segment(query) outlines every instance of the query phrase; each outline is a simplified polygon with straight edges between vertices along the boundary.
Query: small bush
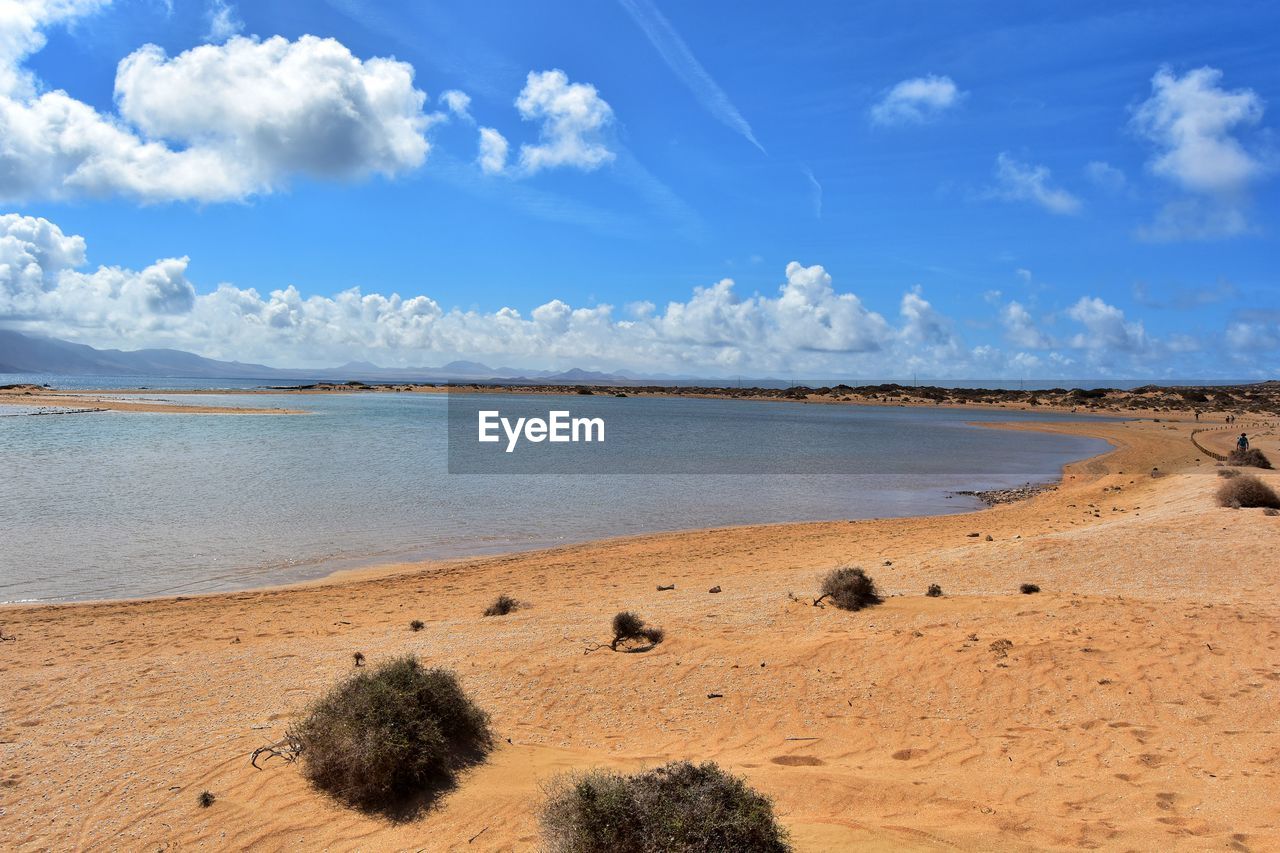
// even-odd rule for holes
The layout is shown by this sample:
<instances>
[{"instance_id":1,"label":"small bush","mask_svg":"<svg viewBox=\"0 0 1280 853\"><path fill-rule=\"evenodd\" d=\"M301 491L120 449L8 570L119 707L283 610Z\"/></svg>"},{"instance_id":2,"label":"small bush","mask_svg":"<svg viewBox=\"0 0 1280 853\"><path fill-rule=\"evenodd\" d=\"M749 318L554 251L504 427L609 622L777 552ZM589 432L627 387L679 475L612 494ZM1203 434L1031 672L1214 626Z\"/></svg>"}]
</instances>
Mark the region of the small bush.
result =
<instances>
[{"instance_id":1,"label":"small bush","mask_svg":"<svg viewBox=\"0 0 1280 853\"><path fill-rule=\"evenodd\" d=\"M1280 496L1265 483L1253 475L1243 474L1237 477L1226 480L1219 486L1216 497L1220 506L1236 508L1261 507L1280 508Z\"/></svg>"},{"instance_id":2,"label":"small bush","mask_svg":"<svg viewBox=\"0 0 1280 853\"><path fill-rule=\"evenodd\" d=\"M201 808L208 808L212 806L216 799L215 795L206 790L199 794L197 801Z\"/></svg>"},{"instance_id":3,"label":"small bush","mask_svg":"<svg viewBox=\"0 0 1280 853\"><path fill-rule=\"evenodd\" d=\"M1240 476L1241 472L1233 468L1221 468L1216 472L1220 478L1229 479Z\"/></svg>"},{"instance_id":4,"label":"small bush","mask_svg":"<svg viewBox=\"0 0 1280 853\"><path fill-rule=\"evenodd\" d=\"M941 588L937 583L933 584L930 584L927 590L926 595L929 597L940 597L944 594Z\"/></svg>"},{"instance_id":5,"label":"small bush","mask_svg":"<svg viewBox=\"0 0 1280 853\"><path fill-rule=\"evenodd\" d=\"M611 853L618 850L633 853L687 853L710 851L734 851L738 853L782 853L790 850L786 831L776 822L771 801L713 763L674 762L655 769L626 776L612 771L597 770L558 778L551 785L540 818L547 849L553 853Z\"/></svg>"},{"instance_id":6,"label":"small bush","mask_svg":"<svg viewBox=\"0 0 1280 853\"><path fill-rule=\"evenodd\" d=\"M410 626L411 631L418 632L422 630L425 626L424 621L416 619L411 621Z\"/></svg>"},{"instance_id":7,"label":"small bush","mask_svg":"<svg viewBox=\"0 0 1280 853\"><path fill-rule=\"evenodd\" d=\"M457 770L481 760L493 744L487 715L468 699L452 672L425 668L411 654L348 677L310 707L305 717L289 734L298 744L304 775L317 787L345 803L367 809L394 809L413 794L437 791L450 785Z\"/></svg>"},{"instance_id":8,"label":"small bush","mask_svg":"<svg viewBox=\"0 0 1280 853\"><path fill-rule=\"evenodd\" d=\"M352 654L354 664L356 667L360 667L364 665L365 659L365 655L361 652L357 651Z\"/></svg>"},{"instance_id":9,"label":"small bush","mask_svg":"<svg viewBox=\"0 0 1280 853\"><path fill-rule=\"evenodd\" d=\"M1040 587L1033 583L1025 583L1020 585L1019 591L1023 594L1034 594L1040 592Z\"/></svg>"},{"instance_id":10,"label":"small bush","mask_svg":"<svg viewBox=\"0 0 1280 853\"><path fill-rule=\"evenodd\" d=\"M1257 468L1270 470L1273 466L1263 452L1255 447L1247 450L1234 450L1228 455L1227 464L1232 465Z\"/></svg>"},{"instance_id":11,"label":"small bush","mask_svg":"<svg viewBox=\"0 0 1280 853\"><path fill-rule=\"evenodd\" d=\"M503 593L485 610L483 615L487 617L507 615L520 607L519 601Z\"/></svg>"},{"instance_id":12,"label":"small bush","mask_svg":"<svg viewBox=\"0 0 1280 853\"><path fill-rule=\"evenodd\" d=\"M822 594L821 598L830 598L835 605L844 610L857 611L869 606L879 604L883 601L872 579L860 567L836 568L824 578L821 589Z\"/></svg>"},{"instance_id":13,"label":"small bush","mask_svg":"<svg viewBox=\"0 0 1280 853\"><path fill-rule=\"evenodd\" d=\"M661 628L646 625L643 619L630 610L617 613L611 622L614 636L609 647L615 651L620 643L630 640L647 640L651 647L660 643L665 639L665 632Z\"/></svg>"}]
</instances>

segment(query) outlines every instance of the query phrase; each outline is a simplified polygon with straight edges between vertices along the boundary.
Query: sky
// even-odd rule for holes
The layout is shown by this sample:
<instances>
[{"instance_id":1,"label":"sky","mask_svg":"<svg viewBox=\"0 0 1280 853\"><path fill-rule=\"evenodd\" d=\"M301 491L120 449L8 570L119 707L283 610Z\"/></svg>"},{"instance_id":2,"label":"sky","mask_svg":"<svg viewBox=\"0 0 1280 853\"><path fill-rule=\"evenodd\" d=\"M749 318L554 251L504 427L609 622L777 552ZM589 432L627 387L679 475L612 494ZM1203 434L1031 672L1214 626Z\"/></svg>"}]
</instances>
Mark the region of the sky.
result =
<instances>
[{"instance_id":1,"label":"sky","mask_svg":"<svg viewBox=\"0 0 1280 853\"><path fill-rule=\"evenodd\" d=\"M513 366L726 377L933 378L1273 378L1280 374L1279 187L1280 7L1267 3L878 3L628 0L524 3L211 0L0 0L0 326L110 348L174 347L217 358L305 367L365 360L388 366L433 366L460 358Z\"/></svg>"}]
</instances>

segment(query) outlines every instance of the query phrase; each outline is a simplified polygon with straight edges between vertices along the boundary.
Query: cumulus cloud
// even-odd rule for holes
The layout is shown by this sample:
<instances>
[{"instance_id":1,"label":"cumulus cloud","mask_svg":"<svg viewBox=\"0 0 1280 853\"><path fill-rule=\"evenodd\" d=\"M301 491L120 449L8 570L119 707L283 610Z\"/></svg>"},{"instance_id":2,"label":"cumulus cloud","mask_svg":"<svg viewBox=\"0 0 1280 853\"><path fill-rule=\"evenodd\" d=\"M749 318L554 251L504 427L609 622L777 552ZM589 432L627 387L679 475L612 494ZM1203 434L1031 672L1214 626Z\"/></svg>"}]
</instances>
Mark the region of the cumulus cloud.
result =
<instances>
[{"instance_id":1,"label":"cumulus cloud","mask_svg":"<svg viewBox=\"0 0 1280 853\"><path fill-rule=\"evenodd\" d=\"M483 172L487 174L499 174L505 170L508 156L509 146L505 137L496 129L489 127L480 127L479 132L479 152L477 158L477 162Z\"/></svg>"},{"instance_id":2,"label":"cumulus cloud","mask_svg":"<svg viewBox=\"0 0 1280 853\"><path fill-rule=\"evenodd\" d=\"M235 35L239 34L243 29L244 25L235 6L225 0L213 0L206 13L209 28L206 34L206 40L214 42L222 42Z\"/></svg>"},{"instance_id":3,"label":"cumulus cloud","mask_svg":"<svg viewBox=\"0 0 1280 853\"><path fill-rule=\"evenodd\" d=\"M1122 310L1096 297L1083 297L1066 311L1067 316L1081 324L1085 329L1073 338L1073 346L1080 349L1117 351L1125 353L1137 352L1146 349L1149 343L1143 324L1127 320Z\"/></svg>"},{"instance_id":4,"label":"cumulus cloud","mask_svg":"<svg viewBox=\"0 0 1280 853\"><path fill-rule=\"evenodd\" d=\"M911 371L938 378L1069 373L1083 362L1098 374L1153 376L1173 369L1171 359L1202 347L1205 341L1186 336L1155 339L1119 308L1094 297L1081 298L1063 314L1080 329L1055 343L1021 304L992 301L1011 351L989 343L967 347L951 318L931 304L919 287L904 292L893 321L867 305L857 294L839 290L824 267L790 262L776 292L744 295L732 279L723 279L663 305L639 301L618 312L610 304L576 307L554 298L525 313L511 306L488 312L445 307L429 296L370 293L354 287L333 295L307 295L291 284L266 293L224 282L203 293L190 276L187 257L163 258L141 269L91 265L85 240L40 217L0 215L0 325L101 346L172 346L212 357L290 365L331 365L358 358L393 366L436 364L459 356L531 366L580 366L721 375L743 373L805 377L900 377ZM1219 338L1229 358L1274 349L1279 335L1274 317L1239 315ZM1255 374L1266 366L1242 361Z\"/></svg>"},{"instance_id":5,"label":"cumulus cloud","mask_svg":"<svg viewBox=\"0 0 1280 853\"><path fill-rule=\"evenodd\" d=\"M531 174L547 168L570 167L591 171L615 159L615 153L608 148L601 136L601 131L614 120L612 109L591 84L570 83L564 70L554 69L546 71L529 73L525 85L515 103L524 120L540 122L540 143L535 145L525 144L520 147L520 163L523 170Z\"/></svg>"},{"instance_id":6,"label":"cumulus cloud","mask_svg":"<svg viewBox=\"0 0 1280 853\"><path fill-rule=\"evenodd\" d=\"M0 8L0 94L12 97L32 97L38 85L35 76L21 65L24 60L44 47L46 40L43 31L49 27L85 17L109 4L111 0L7 0Z\"/></svg>"},{"instance_id":7,"label":"cumulus cloud","mask_svg":"<svg viewBox=\"0 0 1280 853\"><path fill-rule=\"evenodd\" d=\"M775 296L739 295L729 279L696 290L688 300L668 302L662 309L640 304L625 316L615 316L612 306L573 307L555 298L525 314L509 307L488 313L445 308L429 297L366 293L354 288L332 296L307 296L291 285L266 294L224 283L201 295L187 276L188 258L163 259L141 270L104 266L89 270L85 241L43 219L13 214L0 217L0 320L11 326L99 345L163 345L191 349L215 357L320 364L360 357L401 364L428 361L437 353L487 355L516 359L601 361L659 369L777 369L878 352L896 343L897 333L881 315L868 309L855 294L837 292L823 267L790 263Z\"/></svg>"},{"instance_id":8,"label":"cumulus cloud","mask_svg":"<svg viewBox=\"0 0 1280 853\"><path fill-rule=\"evenodd\" d=\"M440 94L440 101L445 104L450 113L466 121L473 121L469 109L471 102L470 96L459 90L448 90Z\"/></svg>"},{"instance_id":9,"label":"cumulus cloud","mask_svg":"<svg viewBox=\"0 0 1280 853\"><path fill-rule=\"evenodd\" d=\"M105 4L88 0L14 0L0 19L0 199L19 200L125 195L152 202L179 199L210 201L238 199L279 188L295 173L327 178L353 178L375 173L392 174L420 166L427 154L425 94L414 87L412 66L390 59L359 60L337 40L304 36L293 42L277 36L264 41L233 36L221 44L202 45L170 58L156 45L146 45L120 61L114 86L118 115L105 114L59 90L39 92L38 82L20 63L44 44L43 28L87 14ZM215 3L214 15L223 10L234 17L233 7Z\"/></svg>"},{"instance_id":10,"label":"cumulus cloud","mask_svg":"<svg viewBox=\"0 0 1280 853\"><path fill-rule=\"evenodd\" d=\"M888 90L870 110L871 121L875 124L886 126L925 123L936 119L948 110L958 105L965 95L948 76L929 75L901 81Z\"/></svg>"},{"instance_id":11,"label":"cumulus cloud","mask_svg":"<svg viewBox=\"0 0 1280 853\"><path fill-rule=\"evenodd\" d=\"M1262 163L1247 151L1232 133L1237 127L1255 124L1262 118L1263 105L1260 97L1250 89L1227 91L1220 86L1222 71L1209 67L1195 69L1178 78L1168 67L1162 67L1152 78L1152 96L1137 108L1133 116L1134 127L1157 146L1158 154L1148 165L1155 174L1171 179L1187 189L1199 192L1220 193L1240 190L1263 172Z\"/></svg>"},{"instance_id":12,"label":"cumulus cloud","mask_svg":"<svg viewBox=\"0 0 1280 853\"><path fill-rule=\"evenodd\" d=\"M1007 340L1015 346L1025 349L1048 349L1054 345L1049 336L1038 327L1029 311L1018 301L1011 301L1000 309L999 318Z\"/></svg>"},{"instance_id":13,"label":"cumulus cloud","mask_svg":"<svg viewBox=\"0 0 1280 853\"><path fill-rule=\"evenodd\" d=\"M1251 231L1246 214L1249 187L1269 172L1262 159L1247 149L1236 134L1260 121L1265 110L1261 98L1252 89L1226 90L1221 85L1222 71L1209 67L1196 68L1179 77L1165 66L1152 77L1152 95L1134 110L1131 126L1154 146L1157 154L1147 163L1150 171L1192 195L1164 204L1153 223L1138 230L1140 238L1152 240L1209 239L1237 236Z\"/></svg>"},{"instance_id":14,"label":"cumulus cloud","mask_svg":"<svg viewBox=\"0 0 1280 853\"><path fill-rule=\"evenodd\" d=\"M1082 209L1082 202L1066 190L1051 185L1051 172L1047 167L1019 162L1005 151L997 156L995 176L997 182L990 194L1004 200L1032 202L1055 214L1076 214Z\"/></svg>"}]
</instances>

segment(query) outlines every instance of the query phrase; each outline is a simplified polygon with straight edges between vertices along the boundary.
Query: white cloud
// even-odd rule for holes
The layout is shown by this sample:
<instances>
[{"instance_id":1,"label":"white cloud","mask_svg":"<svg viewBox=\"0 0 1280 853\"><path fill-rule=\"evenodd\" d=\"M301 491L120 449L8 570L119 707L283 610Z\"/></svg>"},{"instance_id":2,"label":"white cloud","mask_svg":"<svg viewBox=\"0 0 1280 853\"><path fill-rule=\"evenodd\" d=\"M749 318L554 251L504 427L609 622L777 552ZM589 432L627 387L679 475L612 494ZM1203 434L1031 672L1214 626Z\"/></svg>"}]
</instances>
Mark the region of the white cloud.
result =
<instances>
[{"instance_id":1,"label":"white cloud","mask_svg":"<svg viewBox=\"0 0 1280 853\"><path fill-rule=\"evenodd\" d=\"M1078 198L1065 190L1051 185L1051 174L1049 168L1020 162L1007 153L1003 152L998 155L996 162L996 185L990 193L996 197L1007 200L1032 202L1055 214L1076 214L1082 209L1082 203Z\"/></svg>"},{"instance_id":2,"label":"white cloud","mask_svg":"<svg viewBox=\"0 0 1280 853\"><path fill-rule=\"evenodd\" d=\"M1031 315L1023 305L1016 301L1011 301L1000 309L1000 320L1005 332L1006 339L1015 346L1027 349L1047 349L1053 346L1052 340L1037 327Z\"/></svg>"},{"instance_id":3,"label":"white cloud","mask_svg":"<svg viewBox=\"0 0 1280 853\"><path fill-rule=\"evenodd\" d=\"M948 76L929 75L901 81L886 92L880 101L871 108L870 116L873 123L886 126L924 123L937 119L941 114L958 105L965 95Z\"/></svg>"},{"instance_id":4,"label":"white cloud","mask_svg":"<svg viewBox=\"0 0 1280 853\"><path fill-rule=\"evenodd\" d=\"M21 66L24 60L44 47L46 39L43 31L51 26L67 23L89 15L108 5L112 0L6 0L0 7L0 94L12 97L33 97L37 88L37 82L33 74Z\"/></svg>"},{"instance_id":5,"label":"white cloud","mask_svg":"<svg viewBox=\"0 0 1280 853\"><path fill-rule=\"evenodd\" d=\"M534 367L571 366L723 375L739 373L804 377L901 377L913 372L937 378L1036 374L1078 376L1081 362L1097 375L1158 376L1175 369L1173 359L1186 354L1182 369L1204 370L1204 340L1181 335L1159 340L1147 336L1142 323L1098 298L1082 298L1064 313L1081 330L1055 344L1018 302L992 308L1014 352L988 343L966 347L952 319L932 305L918 287L903 293L894 322L864 304L856 293L837 291L831 276L822 266L788 263L781 286L771 295L741 295L730 278L694 290L689 298L660 305L639 301L617 312L610 304L578 308L555 298L524 313L510 306L487 312L444 307L430 296L369 293L355 287L330 296L306 295L292 284L267 293L224 283L203 294L190 277L187 257L165 258L138 270L115 266L89 267L86 241L41 218L11 214L0 216L0 322L6 326L107 347L171 346L218 358L259 361L287 366L332 365L358 358L392 366L437 364L459 357ZM1280 336L1272 317L1238 317L1210 350L1227 358L1275 349ZM1255 360L1242 362L1252 374L1267 368Z\"/></svg>"},{"instance_id":6,"label":"white cloud","mask_svg":"<svg viewBox=\"0 0 1280 853\"><path fill-rule=\"evenodd\" d=\"M420 166L429 151L425 133L431 119L422 112L425 94L414 88L412 67L399 61L377 58L361 61L338 41L305 36L294 42L278 37L262 41L234 36L220 45L203 45L170 58L156 45L145 46L121 60L114 85L119 115L107 115L59 90L38 93L38 83L20 64L45 42L40 28L88 14L104 4L82 0L41 3L19 1L5 4L0 24L0 200L19 200L124 195L151 202L179 199L210 201L238 199L279 188L295 173L327 178L353 178L375 173L392 174Z\"/></svg>"},{"instance_id":7,"label":"white cloud","mask_svg":"<svg viewBox=\"0 0 1280 853\"><path fill-rule=\"evenodd\" d=\"M1133 112L1132 127L1155 146L1157 153L1147 164L1152 173L1166 179L1190 195L1164 203L1153 222L1138 229L1140 239L1159 241L1229 238L1252 231L1246 213L1249 187L1270 172L1263 160L1248 150L1235 134L1261 120L1264 109L1262 100L1251 88L1229 91L1221 87L1222 71L1208 67L1194 69L1179 77L1166 67L1158 70L1152 80L1152 95Z\"/></svg>"},{"instance_id":8,"label":"white cloud","mask_svg":"<svg viewBox=\"0 0 1280 853\"><path fill-rule=\"evenodd\" d=\"M243 31L244 25L235 6L225 0L212 0L206 13L209 26L206 36L207 41L220 43Z\"/></svg>"},{"instance_id":9,"label":"white cloud","mask_svg":"<svg viewBox=\"0 0 1280 853\"><path fill-rule=\"evenodd\" d=\"M1255 352L1280 350L1280 322L1266 322L1242 321L1231 323L1227 328L1225 337L1228 344L1233 350L1249 353Z\"/></svg>"},{"instance_id":10,"label":"white cloud","mask_svg":"<svg viewBox=\"0 0 1280 853\"><path fill-rule=\"evenodd\" d=\"M1148 164L1154 173L1174 181L1187 190L1204 193L1227 193L1239 191L1263 172L1262 163L1247 151L1231 133L1238 127L1256 124L1264 113L1261 98L1251 89L1228 91L1220 87L1222 71L1208 67L1195 69L1178 78L1169 68L1163 67L1152 78L1153 95L1136 109L1133 118L1134 127L1158 147L1160 153Z\"/></svg>"},{"instance_id":11,"label":"white cloud","mask_svg":"<svg viewBox=\"0 0 1280 853\"><path fill-rule=\"evenodd\" d=\"M1107 162L1103 161L1091 161L1086 166L1084 171L1089 180L1097 186L1111 193L1119 193L1127 187L1127 180L1123 171Z\"/></svg>"},{"instance_id":12,"label":"white cloud","mask_svg":"<svg viewBox=\"0 0 1280 853\"><path fill-rule=\"evenodd\" d=\"M811 169L806 166L803 171L809 185L811 202L815 218L822 219L823 203L823 188L821 183L817 179Z\"/></svg>"},{"instance_id":13,"label":"white cloud","mask_svg":"<svg viewBox=\"0 0 1280 853\"><path fill-rule=\"evenodd\" d=\"M1067 316L1084 326L1085 331L1072 338L1073 347L1088 350L1102 350L1124 352L1137 352L1147 349L1149 342L1142 322L1128 322L1122 310L1096 297L1083 297L1066 311Z\"/></svg>"},{"instance_id":14,"label":"white cloud","mask_svg":"<svg viewBox=\"0 0 1280 853\"><path fill-rule=\"evenodd\" d=\"M1137 238L1152 242L1167 242L1185 240L1205 240L1233 237L1248 233L1252 230L1244 211L1234 205L1201 198L1189 197L1168 202L1162 206L1151 223L1140 226L1136 232Z\"/></svg>"},{"instance_id":15,"label":"white cloud","mask_svg":"<svg viewBox=\"0 0 1280 853\"><path fill-rule=\"evenodd\" d=\"M506 167L509 148L508 142L502 134L494 128L482 127L479 131L479 152L477 158L477 162L483 172L487 174L498 174L503 172Z\"/></svg>"},{"instance_id":16,"label":"white cloud","mask_svg":"<svg viewBox=\"0 0 1280 853\"><path fill-rule=\"evenodd\" d=\"M470 96L460 90L448 90L440 94L440 101L445 104L450 113L468 122L473 120L469 110L471 102Z\"/></svg>"},{"instance_id":17,"label":"white cloud","mask_svg":"<svg viewBox=\"0 0 1280 853\"><path fill-rule=\"evenodd\" d=\"M564 71L554 69L549 71L529 72L525 86L515 102L522 117L527 120L541 122L540 143L536 145L523 144L520 149L520 162L523 170L531 174L546 168L571 167L591 171L614 159L615 155L601 139L601 130L613 120L612 109L591 84L570 83Z\"/></svg>"},{"instance_id":18,"label":"white cloud","mask_svg":"<svg viewBox=\"0 0 1280 853\"><path fill-rule=\"evenodd\" d=\"M756 138L749 124L726 94L701 64L667 19L650 0L620 0L621 5L631 16L669 67L685 84L709 113L726 126L738 133L762 152L764 148Z\"/></svg>"}]
</instances>

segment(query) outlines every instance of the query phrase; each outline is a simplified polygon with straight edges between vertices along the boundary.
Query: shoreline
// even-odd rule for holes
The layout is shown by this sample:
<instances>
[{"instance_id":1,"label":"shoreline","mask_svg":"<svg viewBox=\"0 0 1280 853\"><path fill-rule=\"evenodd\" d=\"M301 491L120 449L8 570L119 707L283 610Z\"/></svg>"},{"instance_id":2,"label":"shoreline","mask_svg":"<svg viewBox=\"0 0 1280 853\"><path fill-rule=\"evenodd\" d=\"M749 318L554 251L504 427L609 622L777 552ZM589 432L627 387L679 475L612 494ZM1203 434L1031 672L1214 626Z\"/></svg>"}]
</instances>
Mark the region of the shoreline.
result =
<instances>
[{"instance_id":1,"label":"shoreline","mask_svg":"<svg viewBox=\"0 0 1280 853\"><path fill-rule=\"evenodd\" d=\"M317 396L360 394L506 394L528 396L596 396L685 399L728 399L755 402L786 402L810 404L940 408L963 410L1045 412L1102 417L1169 419L1223 426L1228 415L1254 422L1280 419L1280 383L1274 380L1245 385L1205 386L1141 386L1133 390L1065 391L1017 391L1002 389L921 387L896 385L783 389L677 386L494 384L466 383L317 383L312 385L230 389L44 389L39 386L28 386L54 399L61 396L162 394L168 396L244 395L248 396L275 395ZM0 388L0 403L10 393ZM306 411L281 410L277 413L298 414Z\"/></svg>"},{"instance_id":2,"label":"shoreline","mask_svg":"<svg viewBox=\"0 0 1280 853\"><path fill-rule=\"evenodd\" d=\"M556 773L595 766L631 770L675 759L715 760L773 798L800 851L1118 848L1280 846L1274 803L1280 788L1267 757L1280 751L1273 720L1280 647L1277 637L1280 519L1214 505L1217 466L1188 441L1191 424L1103 419L1013 426L1097 435L1116 442L1113 451L1066 465L1059 489L1014 504L942 516L738 527L627 537L536 551L348 572L305 585L172 598L2 608L0 670L9 689L0 701L0 757L7 770L0 834L20 849L169 846L274 849L374 848L463 850L481 826L492 849L526 849L536 844L540 790ZM427 814L400 824L337 807L308 787L295 766L273 762L260 772L247 764L252 749L277 739L294 715L330 683L350 672L353 649L375 664L407 651L457 672L470 695L492 715L500 747ZM856 614L803 604L827 569L863 565L881 587L886 603ZM647 655L582 654L619 609L633 609L667 632L667 641ZM482 617L482 610L500 592L531 603L507 617ZM201 789L218 795L209 811L194 803ZM1258 442L1273 459L1280 442L1273 433ZM1023 582L1038 583L1041 594L1019 595ZM924 596L930 583L941 584L943 597ZM1280 487L1280 471L1258 474Z\"/></svg>"},{"instance_id":3,"label":"shoreline","mask_svg":"<svg viewBox=\"0 0 1280 853\"><path fill-rule=\"evenodd\" d=\"M68 600L0 601L0 617L8 607L53 607L157 601L183 601L198 597L229 595L260 591L279 591L330 583L340 583L370 575L385 576L401 571L411 572L422 567L463 563L490 558L506 558L556 552L566 549L638 542L651 537L724 533L739 530L782 529L806 525L845 524L896 519L925 522L929 519L983 514L999 506L1035 499L1037 495L1061 488L1068 468L1104 459L1119 450L1120 446L1103 436L1084 435L1109 442L1110 447L1094 455L1064 463L1053 480L991 490L956 490L946 494L973 498L984 504L964 510L900 516L878 516L867 518L829 518L660 530L596 537L553 545L500 546L497 550L451 556L395 559L382 557L363 558L354 556L327 558L318 562L335 564L356 563L360 565L337 568L314 577L276 583L212 591ZM1033 424L1062 423L1088 424L1088 421L1069 422L1028 421L1024 422L966 422L971 427L1037 431ZM983 495L1029 491L1025 497L1014 500L989 500ZM1046 430L1039 431L1063 433L1063 430Z\"/></svg>"}]
</instances>

